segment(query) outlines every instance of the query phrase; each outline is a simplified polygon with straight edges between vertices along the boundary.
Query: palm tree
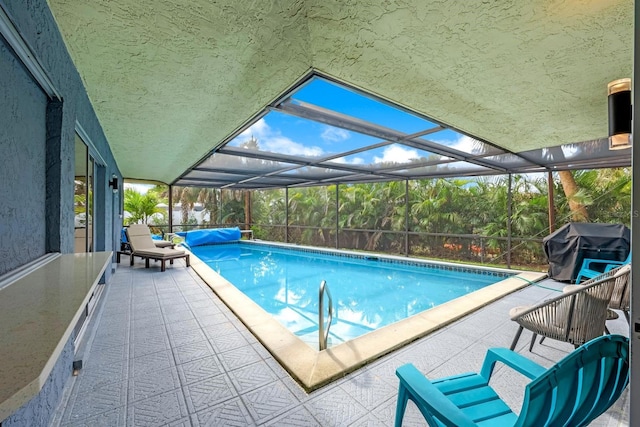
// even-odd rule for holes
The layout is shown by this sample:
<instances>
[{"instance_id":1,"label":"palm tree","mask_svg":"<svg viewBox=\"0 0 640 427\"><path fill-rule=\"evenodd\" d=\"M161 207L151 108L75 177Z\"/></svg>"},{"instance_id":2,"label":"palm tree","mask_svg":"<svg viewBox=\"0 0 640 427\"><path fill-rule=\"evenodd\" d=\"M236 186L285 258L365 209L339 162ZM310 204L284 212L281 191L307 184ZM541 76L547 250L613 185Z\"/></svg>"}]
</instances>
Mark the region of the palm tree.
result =
<instances>
[{"instance_id":1,"label":"palm tree","mask_svg":"<svg viewBox=\"0 0 640 427\"><path fill-rule=\"evenodd\" d=\"M616 222L630 225L631 199L631 176L629 168L617 168L615 169L604 169L584 171L576 171L575 176L576 182L580 187L583 194L583 199L592 222Z\"/></svg>"},{"instance_id":2,"label":"palm tree","mask_svg":"<svg viewBox=\"0 0 640 427\"><path fill-rule=\"evenodd\" d=\"M209 213L209 218L208 225L214 225L218 223L219 211L219 194L220 190L213 188L200 188L197 194L196 201L203 205L203 211Z\"/></svg>"},{"instance_id":3,"label":"palm tree","mask_svg":"<svg viewBox=\"0 0 640 427\"><path fill-rule=\"evenodd\" d=\"M251 208L251 190L243 190L244 204L244 217L245 229L249 229L251 225L252 221ZM257 139L252 135L249 140L248 140L238 145L242 148L253 151L259 151L259 144Z\"/></svg>"},{"instance_id":4,"label":"palm tree","mask_svg":"<svg viewBox=\"0 0 640 427\"><path fill-rule=\"evenodd\" d=\"M158 207L159 200L154 192L148 192L144 195L132 188L128 188L125 190L124 201L124 210L128 212L130 216L126 221L128 224L133 223L148 223L151 216L157 213L163 213L163 209Z\"/></svg>"},{"instance_id":5,"label":"palm tree","mask_svg":"<svg viewBox=\"0 0 640 427\"><path fill-rule=\"evenodd\" d=\"M289 203L289 225L296 226L300 228L294 228L291 233L292 240L307 244L312 244L329 245L331 231L335 229L335 186L326 186L324 187L311 187L294 189L290 192ZM304 228L306 227L316 227L314 228Z\"/></svg>"},{"instance_id":6,"label":"palm tree","mask_svg":"<svg viewBox=\"0 0 640 427\"><path fill-rule=\"evenodd\" d=\"M589 216L584 202L581 198L582 194L574 178L572 171L559 171L558 175L560 179L564 193L569 205L569 208L572 214L572 220L578 222L589 222Z\"/></svg>"},{"instance_id":7,"label":"palm tree","mask_svg":"<svg viewBox=\"0 0 640 427\"><path fill-rule=\"evenodd\" d=\"M253 192L251 211L252 211L252 228L255 237L266 240L279 241L284 241L284 231L286 213L285 198L285 189L274 189L272 190L258 190Z\"/></svg>"}]
</instances>

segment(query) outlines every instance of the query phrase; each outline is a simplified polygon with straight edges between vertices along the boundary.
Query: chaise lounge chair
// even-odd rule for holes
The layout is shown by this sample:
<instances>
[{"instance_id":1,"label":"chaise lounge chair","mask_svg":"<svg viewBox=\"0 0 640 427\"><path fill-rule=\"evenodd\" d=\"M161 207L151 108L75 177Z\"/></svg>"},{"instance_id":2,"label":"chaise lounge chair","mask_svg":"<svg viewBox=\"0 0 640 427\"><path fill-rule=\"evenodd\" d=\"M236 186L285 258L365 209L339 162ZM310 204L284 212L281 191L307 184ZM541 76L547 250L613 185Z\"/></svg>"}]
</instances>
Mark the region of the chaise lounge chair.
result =
<instances>
[{"instance_id":1,"label":"chaise lounge chair","mask_svg":"<svg viewBox=\"0 0 640 427\"><path fill-rule=\"evenodd\" d=\"M164 248L157 247L152 238L149 230L147 226L143 224L137 224L135 227L131 226L126 230L127 237L131 248L130 261L130 265L134 266L134 257L138 256L145 259L145 267L149 269L149 260L153 259L161 262L161 271L164 273L167 259L172 265L174 259L185 258L186 266L190 267L190 255L183 250Z\"/></svg>"},{"instance_id":2,"label":"chaise lounge chair","mask_svg":"<svg viewBox=\"0 0 640 427\"><path fill-rule=\"evenodd\" d=\"M629 339L620 335L606 335L597 338L576 349L549 369L543 367L519 354L504 348L489 348L480 373L467 373L430 381L411 364L402 365L395 371L400 381L396 411L395 426L400 427L408 400L414 401L430 426L452 426L461 427L482 425L487 426L585 426L607 410L621 395L629 382ZM501 362L532 380L525 388L522 407L518 416L509 408L489 384L491 375L497 362Z\"/></svg>"},{"instance_id":3,"label":"chaise lounge chair","mask_svg":"<svg viewBox=\"0 0 640 427\"><path fill-rule=\"evenodd\" d=\"M147 224L132 224L128 226L128 229L133 229L135 234L148 233L156 247L163 248L174 248L175 244L173 242L165 240L159 240L155 239L151 236L151 232Z\"/></svg>"},{"instance_id":4,"label":"chaise lounge chair","mask_svg":"<svg viewBox=\"0 0 640 427\"><path fill-rule=\"evenodd\" d=\"M131 255L131 246L127 236L127 228L122 228L121 233L121 239L120 250L118 250L116 255L117 263L121 263L120 262L121 255ZM169 248L173 249L175 246L173 242L165 240L159 240L152 237L152 239L156 247L163 248ZM147 225L143 224L132 224L127 227L133 227L135 231L135 229L140 227L141 232L147 232L151 235L150 231Z\"/></svg>"}]
</instances>

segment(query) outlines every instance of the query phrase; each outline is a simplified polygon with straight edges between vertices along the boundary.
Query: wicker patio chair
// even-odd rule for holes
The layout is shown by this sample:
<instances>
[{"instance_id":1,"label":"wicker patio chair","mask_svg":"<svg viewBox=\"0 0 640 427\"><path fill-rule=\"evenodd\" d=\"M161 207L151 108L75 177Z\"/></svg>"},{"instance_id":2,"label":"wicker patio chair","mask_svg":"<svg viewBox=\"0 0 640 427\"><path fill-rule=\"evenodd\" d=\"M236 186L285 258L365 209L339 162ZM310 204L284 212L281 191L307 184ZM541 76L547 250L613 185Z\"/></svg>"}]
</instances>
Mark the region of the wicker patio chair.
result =
<instances>
[{"instance_id":1,"label":"wicker patio chair","mask_svg":"<svg viewBox=\"0 0 640 427\"><path fill-rule=\"evenodd\" d=\"M537 335L570 343L577 347L604 333L608 316L608 309L617 280L628 280L630 269L620 269L614 274L594 281L586 285L570 285L565 287L562 294L549 300L544 301L532 306L522 306L511 309L509 314L512 321L520 324L510 348L514 349L524 328L533 332L529 351L532 350Z\"/></svg>"},{"instance_id":2,"label":"wicker patio chair","mask_svg":"<svg viewBox=\"0 0 640 427\"><path fill-rule=\"evenodd\" d=\"M630 291L631 285L630 274L631 266L629 263L619 266L581 284L581 286L588 285L603 278L617 275L616 282L609 305L609 309L618 310L622 311L628 323L630 323ZM609 315L609 320L617 317L617 315L613 316ZM625 274L617 274L620 272Z\"/></svg>"}]
</instances>

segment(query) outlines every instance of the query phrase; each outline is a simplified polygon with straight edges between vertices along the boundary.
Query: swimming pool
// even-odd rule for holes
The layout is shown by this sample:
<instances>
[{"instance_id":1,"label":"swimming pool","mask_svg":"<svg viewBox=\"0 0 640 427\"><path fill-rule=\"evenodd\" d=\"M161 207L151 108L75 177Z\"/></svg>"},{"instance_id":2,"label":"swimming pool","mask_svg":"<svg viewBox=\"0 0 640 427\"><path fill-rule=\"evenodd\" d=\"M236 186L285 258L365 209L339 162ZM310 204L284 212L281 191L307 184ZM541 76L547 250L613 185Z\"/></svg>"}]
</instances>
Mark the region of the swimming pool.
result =
<instances>
[{"instance_id":1,"label":"swimming pool","mask_svg":"<svg viewBox=\"0 0 640 427\"><path fill-rule=\"evenodd\" d=\"M271 354L305 390L312 391L363 366L367 363L437 330L508 294L546 277L546 273L468 267L472 269L485 271L488 276L495 272L515 275L418 313L399 321L392 323L340 344L335 344L325 350L318 351L316 345L312 347L289 330L248 296L206 264L196 253L192 253L191 267ZM323 254L337 254L345 258L355 258L367 256L377 257L379 263L394 262L409 264L420 261L409 258L348 252L256 241L242 242L234 245L251 245L257 248L288 248L298 251L307 251L317 257ZM460 269L464 270L468 268L458 264L428 261L443 270ZM315 300L318 299L316 282Z\"/></svg>"},{"instance_id":2,"label":"swimming pool","mask_svg":"<svg viewBox=\"0 0 640 427\"><path fill-rule=\"evenodd\" d=\"M462 267L456 268L405 260L400 261L376 256L349 254L331 254L323 251L301 250L271 246L258 246L248 243L233 243L220 245L200 246L193 248L193 253L264 309L289 330L316 350L319 346L318 322L319 302L319 284L324 280L330 290L334 310L327 343L328 347L349 341L371 331L417 314L458 297L465 295L513 275L513 272L479 270Z\"/></svg>"}]
</instances>

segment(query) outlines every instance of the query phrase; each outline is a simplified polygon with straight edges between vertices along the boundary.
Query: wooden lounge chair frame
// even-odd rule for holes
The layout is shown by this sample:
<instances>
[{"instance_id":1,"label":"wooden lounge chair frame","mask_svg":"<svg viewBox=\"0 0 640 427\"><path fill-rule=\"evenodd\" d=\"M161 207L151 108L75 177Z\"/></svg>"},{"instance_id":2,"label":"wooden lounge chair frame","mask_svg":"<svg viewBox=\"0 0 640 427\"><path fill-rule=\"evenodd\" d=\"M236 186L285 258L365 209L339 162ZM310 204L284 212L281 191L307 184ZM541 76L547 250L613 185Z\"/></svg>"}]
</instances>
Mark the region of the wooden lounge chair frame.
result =
<instances>
[{"instance_id":1,"label":"wooden lounge chair frame","mask_svg":"<svg viewBox=\"0 0 640 427\"><path fill-rule=\"evenodd\" d=\"M120 249L116 253L116 260L119 264L121 260L121 255L129 255L130 257L132 251L130 243L128 240L127 232L128 228L133 227L134 229L137 227L149 227L144 224L130 224L127 228L123 228L122 232L123 236L121 240ZM171 241L167 240L157 240L152 238L153 241L156 247L161 248L169 248L174 249L176 244Z\"/></svg>"},{"instance_id":2,"label":"wooden lounge chair frame","mask_svg":"<svg viewBox=\"0 0 640 427\"><path fill-rule=\"evenodd\" d=\"M164 272L166 269L166 261L168 260L172 266L174 259L185 258L186 267L190 267L190 255L186 253L172 255L164 253L159 253L155 254L142 251L132 252L130 256L130 266L134 266L134 256L139 256L145 260L145 268L149 268L151 259L161 262L161 272Z\"/></svg>"}]
</instances>

